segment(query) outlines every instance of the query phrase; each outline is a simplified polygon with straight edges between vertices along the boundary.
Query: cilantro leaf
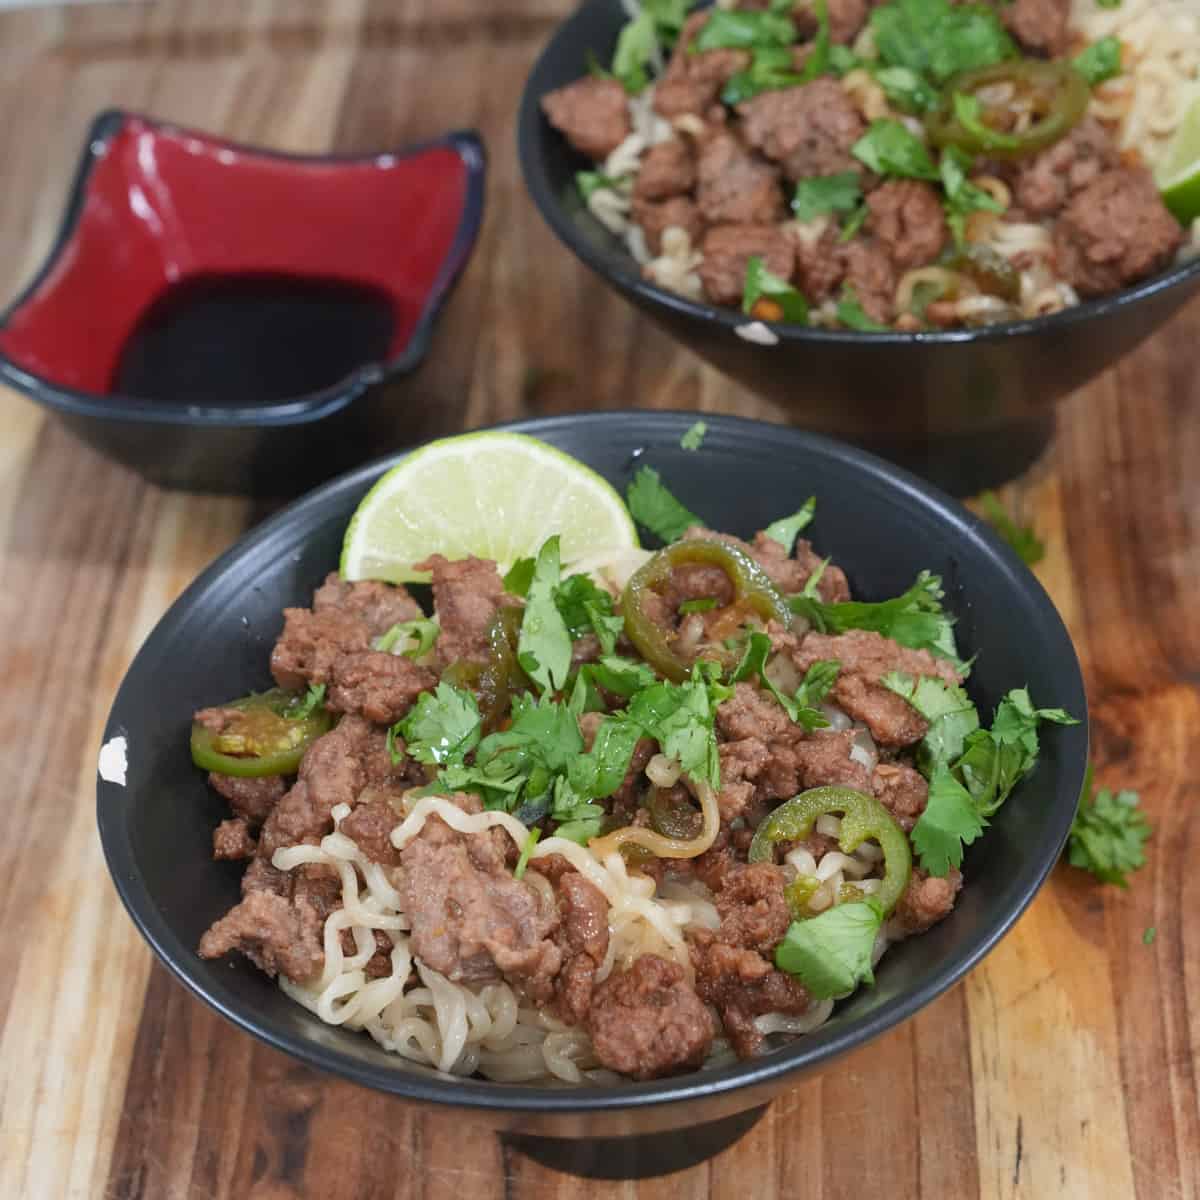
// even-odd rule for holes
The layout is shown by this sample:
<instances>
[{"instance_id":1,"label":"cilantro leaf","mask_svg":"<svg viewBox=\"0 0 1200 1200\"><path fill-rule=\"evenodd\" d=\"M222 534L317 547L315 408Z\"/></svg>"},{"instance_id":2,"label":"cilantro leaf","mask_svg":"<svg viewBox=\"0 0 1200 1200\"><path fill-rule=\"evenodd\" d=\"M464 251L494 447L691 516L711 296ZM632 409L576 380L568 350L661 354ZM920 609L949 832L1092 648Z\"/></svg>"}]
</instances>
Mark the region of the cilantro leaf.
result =
<instances>
[{"instance_id":1,"label":"cilantro leaf","mask_svg":"<svg viewBox=\"0 0 1200 1200\"><path fill-rule=\"evenodd\" d=\"M824 999L847 995L862 982L873 983L872 958L875 941L882 923L883 915L879 902L869 897L864 900L839 904L812 918L791 923L775 954L775 963L778 968L796 977L814 997Z\"/></svg>"},{"instance_id":2,"label":"cilantro leaf","mask_svg":"<svg viewBox=\"0 0 1200 1200\"><path fill-rule=\"evenodd\" d=\"M782 47L790 46L796 39L796 27L786 15L770 11L753 11L714 9L709 18L688 47L691 54L717 49L756 49L775 46Z\"/></svg>"},{"instance_id":3,"label":"cilantro leaf","mask_svg":"<svg viewBox=\"0 0 1200 1200\"><path fill-rule=\"evenodd\" d=\"M645 67L654 59L658 49L658 39L653 16L649 11L643 10L622 28L618 38L612 62L612 73L623 85L628 93L636 95L643 91L650 81Z\"/></svg>"},{"instance_id":4,"label":"cilantro leaf","mask_svg":"<svg viewBox=\"0 0 1200 1200\"><path fill-rule=\"evenodd\" d=\"M596 683L612 694L628 698L644 688L657 683L657 677L652 668L640 661L607 654L594 663L586 665Z\"/></svg>"},{"instance_id":5,"label":"cilantro leaf","mask_svg":"<svg viewBox=\"0 0 1200 1200\"><path fill-rule=\"evenodd\" d=\"M954 235L956 243L961 246L965 240L965 218L975 211L1003 212L1004 206L987 192L968 180L967 173L972 164L972 159L957 147L951 146L944 151L939 164L939 172L945 195L944 201L948 222Z\"/></svg>"},{"instance_id":6,"label":"cilantro leaf","mask_svg":"<svg viewBox=\"0 0 1200 1200\"><path fill-rule=\"evenodd\" d=\"M1097 7L1104 9L1115 9L1120 7L1122 0L1095 0Z\"/></svg>"},{"instance_id":7,"label":"cilantro leaf","mask_svg":"<svg viewBox=\"0 0 1200 1200\"><path fill-rule=\"evenodd\" d=\"M727 105L734 106L766 91L777 90L798 85L806 81L805 75L795 71L790 49L783 47L761 47L754 50L750 67L731 76L721 92L721 101Z\"/></svg>"},{"instance_id":8,"label":"cilantro leaf","mask_svg":"<svg viewBox=\"0 0 1200 1200\"><path fill-rule=\"evenodd\" d=\"M843 289L842 297L837 306L837 318L847 328L869 332L889 332L889 326L876 321L866 313L852 288L848 286Z\"/></svg>"},{"instance_id":9,"label":"cilantro leaf","mask_svg":"<svg viewBox=\"0 0 1200 1200\"><path fill-rule=\"evenodd\" d=\"M594 192L605 189L616 189L619 181L608 176L601 171L578 171L575 175L576 186L585 204L587 204Z\"/></svg>"},{"instance_id":10,"label":"cilantro leaf","mask_svg":"<svg viewBox=\"0 0 1200 1200\"><path fill-rule=\"evenodd\" d=\"M934 769L930 778L926 807L911 831L911 841L920 856L922 866L931 876L944 877L951 867L961 867L964 845L971 843L982 834L986 824L976 807L970 794L954 776L947 764L941 763Z\"/></svg>"},{"instance_id":11,"label":"cilantro leaf","mask_svg":"<svg viewBox=\"0 0 1200 1200\"><path fill-rule=\"evenodd\" d=\"M1145 844L1153 831L1140 809L1138 793L1126 790L1113 793L1108 789L1093 791L1090 765L1068 840L1068 860L1071 865L1088 871L1102 882L1125 888L1129 885L1127 875L1145 865Z\"/></svg>"},{"instance_id":12,"label":"cilantro leaf","mask_svg":"<svg viewBox=\"0 0 1200 1200\"><path fill-rule=\"evenodd\" d=\"M828 726L829 722L820 711L784 694L766 672L766 664L771 652L770 637L759 631L751 631L743 657L732 673L731 683L757 677L763 688L771 694L785 711L792 722L800 725L808 731Z\"/></svg>"},{"instance_id":13,"label":"cilantro leaf","mask_svg":"<svg viewBox=\"0 0 1200 1200\"><path fill-rule=\"evenodd\" d=\"M899 121L887 118L873 120L867 131L851 148L851 153L868 167L879 174L925 180L938 180L938 173L924 144Z\"/></svg>"},{"instance_id":14,"label":"cilantro leaf","mask_svg":"<svg viewBox=\"0 0 1200 1200\"><path fill-rule=\"evenodd\" d=\"M684 601L678 605L678 612L687 615L711 611L718 606L718 599L711 596Z\"/></svg>"},{"instance_id":15,"label":"cilantro leaf","mask_svg":"<svg viewBox=\"0 0 1200 1200\"><path fill-rule=\"evenodd\" d=\"M813 0L812 10L818 25L817 31L811 45L811 50L803 65L801 74L803 81L808 82L827 72L830 64L830 30L827 0Z\"/></svg>"},{"instance_id":16,"label":"cilantro leaf","mask_svg":"<svg viewBox=\"0 0 1200 1200\"><path fill-rule=\"evenodd\" d=\"M837 634L853 629L873 630L912 649L925 649L951 662L961 674L967 667L958 656L953 633L954 618L945 613L942 606L943 591L940 578L923 570L912 586L900 596L883 602L848 601L831 605L803 595L789 597L788 602L794 612L806 618L818 632Z\"/></svg>"},{"instance_id":17,"label":"cilantro leaf","mask_svg":"<svg viewBox=\"0 0 1200 1200\"><path fill-rule=\"evenodd\" d=\"M657 740L663 754L676 760L684 773L697 780L704 780L715 789L720 787L720 765L713 723L716 705L730 694L729 689L714 684L706 677L702 664L697 664L690 679L681 684L661 682L645 689L633 697L627 711L629 719L637 723L646 735Z\"/></svg>"},{"instance_id":18,"label":"cilantro leaf","mask_svg":"<svg viewBox=\"0 0 1200 1200\"><path fill-rule=\"evenodd\" d=\"M634 748L643 731L633 720L614 715L605 718L597 730L592 747L587 753L574 757L567 766L567 780L576 794L587 799L596 799L611 795L621 784L629 767Z\"/></svg>"},{"instance_id":19,"label":"cilantro leaf","mask_svg":"<svg viewBox=\"0 0 1200 1200\"><path fill-rule=\"evenodd\" d=\"M702 521L676 499L662 483L658 472L652 467L642 466L626 490L626 502L631 514L640 525L665 542L676 541L691 525L701 525Z\"/></svg>"},{"instance_id":20,"label":"cilantro leaf","mask_svg":"<svg viewBox=\"0 0 1200 1200\"><path fill-rule=\"evenodd\" d=\"M906 67L926 77L935 85L940 86L956 73L986 66L1016 56L1017 50L996 12L983 3L953 5L946 0L893 0L874 9L868 25L879 57L885 65Z\"/></svg>"},{"instance_id":21,"label":"cilantro leaf","mask_svg":"<svg viewBox=\"0 0 1200 1200\"><path fill-rule=\"evenodd\" d=\"M317 708L323 705L326 691L326 684L310 685L304 697L296 701L285 710L285 717L290 720L302 720L310 717Z\"/></svg>"},{"instance_id":22,"label":"cilantro leaf","mask_svg":"<svg viewBox=\"0 0 1200 1200\"><path fill-rule=\"evenodd\" d=\"M555 535L546 540L539 551L529 588L518 641L518 661L527 674L543 690L557 690L564 685L571 664L572 642L570 634L554 600L560 577L559 538Z\"/></svg>"},{"instance_id":23,"label":"cilantro leaf","mask_svg":"<svg viewBox=\"0 0 1200 1200\"><path fill-rule=\"evenodd\" d=\"M787 552L791 555L797 536L814 520L816 503L815 496L810 496L798 511L787 517L781 518L769 524L764 531L766 535L784 547Z\"/></svg>"},{"instance_id":24,"label":"cilantro leaf","mask_svg":"<svg viewBox=\"0 0 1200 1200\"><path fill-rule=\"evenodd\" d=\"M838 660L819 660L810 666L796 693L796 702L803 706L815 707L824 700L836 681L841 665Z\"/></svg>"},{"instance_id":25,"label":"cilantro leaf","mask_svg":"<svg viewBox=\"0 0 1200 1200\"><path fill-rule=\"evenodd\" d=\"M939 97L936 89L929 84L921 74L906 65L876 67L870 74L882 88L888 100L895 107L910 114L921 114L929 111L937 105Z\"/></svg>"},{"instance_id":26,"label":"cilantro leaf","mask_svg":"<svg viewBox=\"0 0 1200 1200\"><path fill-rule=\"evenodd\" d=\"M413 620L397 623L373 642L374 650L416 658L422 657L432 650L440 631L437 620L426 618L419 618ZM402 648L397 650L398 644Z\"/></svg>"},{"instance_id":27,"label":"cilantro leaf","mask_svg":"<svg viewBox=\"0 0 1200 1200\"><path fill-rule=\"evenodd\" d=\"M1016 524L995 493L989 490L980 495L979 503L987 520L1025 563L1031 566L1042 560L1045 553L1044 543L1038 538L1032 526Z\"/></svg>"},{"instance_id":28,"label":"cilantro leaf","mask_svg":"<svg viewBox=\"0 0 1200 1200\"><path fill-rule=\"evenodd\" d=\"M775 275L767 269L762 258L756 255L747 259L742 305L743 312L761 319L786 321L791 323L804 324L808 322L808 303L804 296L785 280ZM771 305L778 310L778 315L764 313L760 307L760 301L764 306Z\"/></svg>"},{"instance_id":29,"label":"cilantro leaf","mask_svg":"<svg viewBox=\"0 0 1200 1200\"><path fill-rule=\"evenodd\" d=\"M883 677L882 684L903 698L929 722L929 728L918 749L917 756L918 767L928 778L937 764L952 764L962 755L965 741L979 726L978 714L975 706L961 688L949 685L935 677L914 677L894 670Z\"/></svg>"},{"instance_id":30,"label":"cilantro leaf","mask_svg":"<svg viewBox=\"0 0 1200 1200\"><path fill-rule=\"evenodd\" d=\"M530 557L518 558L503 578L503 583L505 591L522 598L526 596L533 578L535 566L535 559Z\"/></svg>"},{"instance_id":31,"label":"cilantro leaf","mask_svg":"<svg viewBox=\"0 0 1200 1200\"><path fill-rule=\"evenodd\" d=\"M1149 946L1153 944L1156 938L1157 931L1155 926L1149 926L1143 931L1142 941L1143 945Z\"/></svg>"},{"instance_id":32,"label":"cilantro leaf","mask_svg":"<svg viewBox=\"0 0 1200 1200\"><path fill-rule=\"evenodd\" d=\"M526 870L531 856L541 835L541 829L536 827L529 832L513 872L514 879L521 880Z\"/></svg>"},{"instance_id":33,"label":"cilantro leaf","mask_svg":"<svg viewBox=\"0 0 1200 1200\"><path fill-rule=\"evenodd\" d=\"M1090 45L1072 60L1072 64L1093 87L1121 73L1121 45L1119 39L1113 36L1107 36Z\"/></svg>"},{"instance_id":34,"label":"cilantro leaf","mask_svg":"<svg viewBox=\"0 0 1200 1200\"><path fill-rule=\"evenodd\" d=\"M702 420L696 420L682 436L680 440L681 449L691 451L699 450L707 433L707 423Z\"/></svg>"},{"instance_id":35,"label":"cilantro leaf","mask_svg":"<svg viewBox=\"0 0 1200 1200\"><path fill-rule=\"evenodd\" d=\"M433 692L422 693L409 713L392 727L393 736L403 736L409 756L424 764L461 764L467 754L479 744L481 729L481 717L474 694L441 681Z\"/></svg>"},{"instance_id":36,"label":"cilantro leaf","mask_svg":"<svg viewBox=\"0 0 1200 1200\"><path fill-rule=\"evenodd\" d=\"M848 213L856 210L862 198L861 177L857 171L845 171L826 176L816 176L800 180L792 201L792 210L798 220L806 222L826 214L837 212Z\"/></svg>"},{"instance_id":37,"label":"cilantro leaf","mask_svg":"<svg viewBox=\"0 0 1200 1200\"><path fill-rule=\"evenodd\" d=\"M612 595L597 586L587 575L577 574L569 577L554 589L554 601L572 639L576 640L588 633L595 633L605 654L613 654L617 640L623 628L623 617L614 614Z\"/></svg>"},{"instance_id":38,"label":"cilantro leaf","mask_svg":"<svg viewBox=\"0 0 1200 1200\"><path fill-rule=\"evenodd\" d=\"M830 46L829 57L829 70L839 78L843 77L851 71L862 66L864 62L846 45L834 44Z\"/></svg>"}]
</instances>

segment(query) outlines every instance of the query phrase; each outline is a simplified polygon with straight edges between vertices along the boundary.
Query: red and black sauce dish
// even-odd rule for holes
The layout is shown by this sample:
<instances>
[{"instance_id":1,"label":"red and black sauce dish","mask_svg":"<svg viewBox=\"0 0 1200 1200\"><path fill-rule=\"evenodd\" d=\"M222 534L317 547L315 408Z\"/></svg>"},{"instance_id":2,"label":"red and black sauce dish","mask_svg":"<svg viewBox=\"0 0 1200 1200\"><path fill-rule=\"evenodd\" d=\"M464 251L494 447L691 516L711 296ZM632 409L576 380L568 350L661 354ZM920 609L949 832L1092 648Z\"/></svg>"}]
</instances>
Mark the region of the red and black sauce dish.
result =
<instances>
[{"instance_id":1,"label":"red and black sauce dish","mask_svg":"<svg viewBox=\"0 0 1200 1200\"><path fill-rule=\"evenodd\" d=\"M140 116L115 111L102 114L90 128L57 239L34 280L0 317L0 380L48 408L86 442L158 484L195 490L287 495L360 461L363 432L390 418L394 443L404 407L404 394L385 385L415 370L429 349L439 311L471 253L482 216L485 158L482 142L472 132L453 132L426 144L365 156L291 155L236 144Z\"/></svg>"},{"instance_id":2,"label":"red and black sauce dish","mask_svg":"<svg viewBox=\"0 0 1200 1200\"><path fill-rule=\"evenodd\" d=\"M1078 661L1062 621L1038 581L986 525L944 494L881 459L815 435L752 421L712 416L700 451L680 448L695 414L625 411L543 419L510 426L578 457L622 490L645 462L660 470L681 502L721 529L744 537L767 524L796 497L816 496L821 517L815 553L835 553L855 596L871 601L901 594L922 569L941 576L961 655L974 661L966 690L981 713L993 711L1017 678L1042 705L1060 707L1081 720L1044 738L1040 760L962 859L969 885L950 914L926 933L897 944L880 963L873 984L840 1001L821 1027L754 1058L642 1082L569 1088L444 1075L391 1054L362 1033L326 1025L242 956L202 959L196 949L206 930L238 901L243 863L213 860L213 830L227 810L186 751L190 732L201 739L200 755L225 754L254 772L275 766L253 756L286 753L307 736L318 709L302 691L273 695L267 665L287 606L304 605L337 563L346 524L366 491L398 458L376 462L329 483L260 526L209 567L180 598L148 638L121 685L103 739L124 749L125 770L98 779L98 824L112 878L131 916L155 953L185 987L239 1028L314 1068L511 1135L523 1149L573 1171L596 1175L662 1172L712 1154L747 1128L770 1099L917 1013L971 970L1011 927L1039 890L1061 853L1074 813L1087 761L1087 707ZM887 862L884 883L905 878L908 849L904 836L887 841L874 800L826 787L777 808L749 855L772 855L775 841L800 836L821 814L835 811L879 842ZM737 583L742 603L767 605L771 596L748 567ZM672 660L643 638L648 658L669 678ZM679 543L674 553L689 556L716 553L705 543ZM244 709L203 712L233 695L245 696ZM655 588L653 564L636 586Z\"/></svg>"},{"instance_id":3,"label":"red and black sauce dish","mask_svg":"<svg viewBox=\"0 0 1200 1200\"><path fill-rule=\"evenodd\" d=\"M978 253L970 221L1001 219L1003 203L971 182L970 170L1010 178L1023 162L1100 128L1086 113L1089 82L1057 46L1054 60L1035 57L1019 31L1007 32L1027 6L968 6L1002 61L944 77L870 59L864 70L854 29L874 35L884 6L830 2L827 23L748 1L706 17L722 26L711 38L702 3L656 52L661 63L645 62L621 0L588 0L559 26L529 75L519 117L519 152L527 188L553 232L584 264L682 344L805 428L851 441L906 466L959 496L1014 478L1037 458L1053 433L1054 403L1112 365L1158 329L1200 288L1200 261L1176 256L1187 234L1163 206L1144 167L1134 181L1104 131L1104 169L1136 198L1137 267L1077 286L1078 303L1035 317L1016 293L1019 273L999 254ZM988 324L939 326L927 293L920 316L899 307L900 285L931 261L989 307ZM643 236L642 257L671 256L660 242L666 224L688 229L690 251L704 251L689 286L662 286L665 275L636 260L626 237ZM888 116L868 121L844 82L853 70L882 98L880 76L890 89ZM618 187L623 177L625 237L611 231L596 215L593 189ZM614 139L625 148L630 129L652 148L636 147L619 180L605 173ZM904 48L940 55L933 24L902 26ZM1005 130L1000 93L1024 112L1020 130ZM790 223L813 224L812 213L831 224L816 243ZM1098 201L1080 219L1093 222L1114 206ZM778 46L753 43L781 23ZM1020 208L1018 189L1005 185L1011 216ZM890 0L898 23L912 16L901 0ZM621 88L644 104L636 121ZM584 106L607 88L610 108ZM615 77L610 65L641 73L636 80ZM865 289L872 287L886 311L874 311ZM1044 9L1065 12L1061 0L1045 0ZM750 260L764 278L752 289Z\"/></svg>"}]
</instances>

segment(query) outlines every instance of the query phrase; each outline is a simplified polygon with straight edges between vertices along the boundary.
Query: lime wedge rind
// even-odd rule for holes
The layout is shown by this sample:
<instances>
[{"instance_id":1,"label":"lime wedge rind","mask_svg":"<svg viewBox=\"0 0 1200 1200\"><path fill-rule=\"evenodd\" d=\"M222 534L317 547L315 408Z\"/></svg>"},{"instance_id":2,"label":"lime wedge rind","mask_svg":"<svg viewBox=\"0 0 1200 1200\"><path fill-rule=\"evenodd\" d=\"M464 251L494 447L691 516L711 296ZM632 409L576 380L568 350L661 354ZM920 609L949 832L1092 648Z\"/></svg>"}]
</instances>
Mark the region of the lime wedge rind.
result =
<instances>
[{"instance_id":1,"label":"lime wedge rind","mask_svg":"<svg viewBox=\"0 0 1200 1200\"><path fill-rule=\"evenodd\" d=\"M381 579L396 583L421 582L428 578L412 566L434 552L455 560L471 555L495 560L503 573L518 558L535 554L548 535L559 533L564 565L608 550L617 555L638 547L635 526L619 494L591 468L552 446L525 435L501 432L483 432L435 441L412 454L380 478L365 495L347 527L339 568L345 579Z\"/></svg>"},{"instance_id":2,"label":"lime wedge rind","mask_svg":"<svg viewBox=\"0 0 1200 1200\"><path fill-rule=\"evenodd\" d=\"M1182 224L1189 225L1200 216L1200 93L1193 100L1154 171L1155 180L1166 206Z\"/></svg>"}]
</instances>

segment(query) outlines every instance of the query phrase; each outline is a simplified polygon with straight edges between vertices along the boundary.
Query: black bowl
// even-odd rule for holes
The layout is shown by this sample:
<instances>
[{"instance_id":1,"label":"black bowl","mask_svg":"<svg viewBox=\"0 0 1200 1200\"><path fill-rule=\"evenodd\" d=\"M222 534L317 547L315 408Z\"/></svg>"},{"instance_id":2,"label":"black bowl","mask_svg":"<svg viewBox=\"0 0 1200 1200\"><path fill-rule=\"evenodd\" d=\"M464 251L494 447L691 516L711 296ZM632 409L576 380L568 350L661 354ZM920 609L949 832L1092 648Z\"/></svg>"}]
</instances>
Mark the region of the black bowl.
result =
<instances>
[{"instance_id":1,"label":"black bowl","mask_svg":"<svg viewBox=\"0 0 1200 1200\"><path fill-rule=\"evenodd\" d=\"M211 831L223 814L221 802L190 763L187 742L192 710L268 684L267 661L285 605L308 603L314 586L337 564L344 526L364 492L395 457L360 469L327 485L265 523L210 566L173 606L144 644L122 684L105 730L104 739L126 738L129 767L124 784L98 781L98 823L111 874L127 909L161 960L190 990L237 1026L313 1066L409 1100L453 1108L469 1119L512 1132L593 1138L689 1127L746 1112L917 1012L978 964L1031 901L1061 852L1081 787L1087 754L1086 702L1076 654L1055 608L1032 575L983 523L946 496L872 455L806 433L734 418L711 418L699 453L679 448L693 414L612 411L509 425L574 453L621 487L638 461L654 462L681 498L715 527L747 535L814 493L818 499L816 544L845 567L857 595L877 599L899 593L924 566L942 574L964 655L980 655L969 688L981 711L989 712L1008 688L1027 684L1039 705L1066 707L1085 723L1047 733L1039 766L998 814L986 836L969 849L964 868L968 883L952 916L927 934L892 948L877 972L877 984L846 1000L822 1029L764 1057L731 1068L615 1088L568 1090L446 1079L386 1053L367 1037L324 1025L243 960L207 962L195 954L202 931L237 900L241 864L211 862Z\"/></svg>"},{"instance_id":2,"label":"black bowl","mask_svg":"<svg viewBox=\"0 0 1200 1200\"><path fill-rule=\"evenodd\" d=\"M1053 432L1053 403L1106 369L1160 327L1200 286L1200 260L1177 266L1125 291L1043 318L976 330L912 333L863 333L774 324L778 345L764 346L745 341L736 331L749 320L736 311L693 302L644 280L628 251L584 208L573 179L576 171L593 165L573 150L540 112L541 97L583 75L588 50L607 63L626 15L620 0L588 0L559 27L537 62L526 85L519 116L519 153L527 187L550 228L583 262L685 346L736 381L782 408L800 426L846 439L904 465L961 496L1019 475L1039 454Z\"/></svg>"}]
</instances>

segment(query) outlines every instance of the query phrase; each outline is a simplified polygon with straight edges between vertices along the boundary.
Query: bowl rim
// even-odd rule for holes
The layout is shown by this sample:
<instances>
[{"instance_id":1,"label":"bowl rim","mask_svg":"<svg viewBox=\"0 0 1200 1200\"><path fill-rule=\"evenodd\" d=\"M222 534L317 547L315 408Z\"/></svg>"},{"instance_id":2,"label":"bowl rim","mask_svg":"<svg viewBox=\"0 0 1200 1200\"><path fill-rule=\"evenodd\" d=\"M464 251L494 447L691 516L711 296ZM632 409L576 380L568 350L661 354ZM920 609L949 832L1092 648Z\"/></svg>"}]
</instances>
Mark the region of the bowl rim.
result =
<instances>
[{"instance_id":1,"label":"bowl rim","mask_svg":"<svg viewBox=\"0 0 1200 1200\"><path fill-rule=\"evenodd\" d=\"M160 135L197 140L218 151L227 150L244 157L306 165L372 164L384 157L402 161L441 147L452 150L464 165L465 183L458 226L403 351L388 360L364 363L327 388L268 404L226 409L207 409L177 402L83 391L62 385L19 365L0 347L0 382L67 416L127 422L216 428L297 426L330 416L361 396L372 385L415 370L427 354L438 317L473 250L482 223L488 154L480 134L470 129L455 129L435 138L393 149L368 153L296 153L242 143L135 112L110 107L97 115L88 127L64 210L50 248L30 280L0 312L0 331L28 303L60 263L81 220L92 173L113 140L128 124L139 123Z\"/></svg>"},{"instance_id":2,"label":"bowl rim","mask_svg":"<svg viewBox=\"0 0 1200 1200\"><path fill-rule=\"evenodd\" d=\"M541 77L548 72L551 58L560 55L575 40L577 27L588 13L619 8L619 0L585 0L557 26L533 65L523 90L517 124L518 155L527 188L543 218L559 239L587 266L648 307L665 309L670 315L715 324L740 339L748 325L763 326L781 343L886 346L919 345L958 345L966 343L1002 343L1045 331L1062 330L1098 317L1116 313L1200 276L1200 256L1174 265L1130 287L1042 316L969 329L904 332L892 329L884 331L841 330L762 321L735 310L689 299L645 280L631 255L606 253L581 234L548 181L542 156L537 149L539 136L549 124L540 109L540 100L550 89L541 84ZM565 155L577 155L558 134ZM580 45L578 59L582 64L587 47Z\"/></svg>"},{"instance_id":3,"label":"bowl rim","mask_svg":"<svg viewBox=\"0 0 1200 1200\"><path fill-rule=\"evenodd\" d=\"M1058 836L1036 846L1006 888L1004 906L984 935L956 960L939 964L924 985L867 1015L815 1031L767 1055L719 1069L646 1082L572 1089L443 1078L426 1069L366 1063L312 1037L275 1027L244 1005L173 932L140 878L127 833L125 787L97 777L97 823L108 870L124 907L158 958L188 990L240 1030L314 1068L408 1100L482 1113L535 1114L587 1114L629 1109L656 1109L755 1087L823 1065L902 1023L958 982L984 958L1027 909L1057 863L1069 832L1088 757L1088 710L1080 665L1068 632L1053 602L1030 570L984 521L934 486L869 453L816 434L744 418L685 411L607 410L509 422L489 427L543 438L569 426L599 426L619 420L629 431L631 446L680 436L697 418L706 421L711 432L760 437L768 429L782 452L790 448L827 457L881 490L903 493L940 524L951 538L976 543L1028 602L1064 667L1061 701L1080 717L1080 725L1055 730L1062 740L1062 778L1053 799ZM169 639L182 611L198 604L229 568L280 538L290 526L326 505L331 494L366 489L379 474L415 451L415 447L358 467L324 484L243 535L188 586L157 623L128 668L106 720L101 745L130 733L120 714L154 677L159 645Z\"/></svg>"}]
</instances>

